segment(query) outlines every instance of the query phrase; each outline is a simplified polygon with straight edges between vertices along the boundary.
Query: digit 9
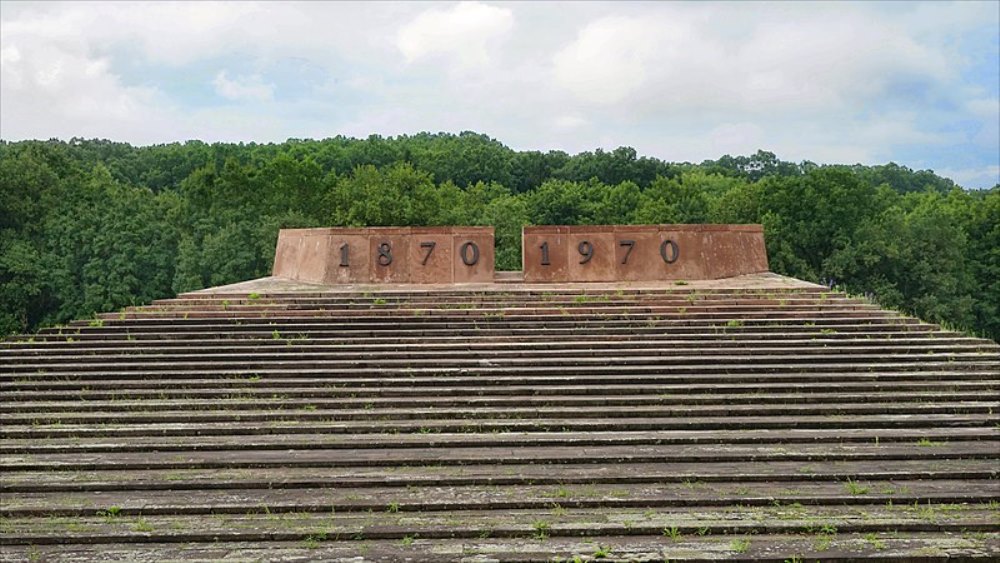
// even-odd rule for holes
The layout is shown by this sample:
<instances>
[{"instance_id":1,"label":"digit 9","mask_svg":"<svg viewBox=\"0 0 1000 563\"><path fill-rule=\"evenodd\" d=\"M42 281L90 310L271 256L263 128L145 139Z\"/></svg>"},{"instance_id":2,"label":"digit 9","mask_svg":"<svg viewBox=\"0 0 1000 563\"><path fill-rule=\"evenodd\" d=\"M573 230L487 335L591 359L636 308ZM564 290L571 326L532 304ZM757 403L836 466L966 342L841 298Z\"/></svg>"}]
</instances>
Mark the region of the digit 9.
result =
<instances>
[{"instance_id":1,"label":"digit 9","mask_svg":"<svg viewBox=\"0 0 1000 563\"><path fill-rule=\"evenodd\" d=\"M577 249L581 257L579 264L585 264L589 262L593 257L594 253L594 247L592 243L586 240L579 242Z\"/></svg>"}]
</instances>

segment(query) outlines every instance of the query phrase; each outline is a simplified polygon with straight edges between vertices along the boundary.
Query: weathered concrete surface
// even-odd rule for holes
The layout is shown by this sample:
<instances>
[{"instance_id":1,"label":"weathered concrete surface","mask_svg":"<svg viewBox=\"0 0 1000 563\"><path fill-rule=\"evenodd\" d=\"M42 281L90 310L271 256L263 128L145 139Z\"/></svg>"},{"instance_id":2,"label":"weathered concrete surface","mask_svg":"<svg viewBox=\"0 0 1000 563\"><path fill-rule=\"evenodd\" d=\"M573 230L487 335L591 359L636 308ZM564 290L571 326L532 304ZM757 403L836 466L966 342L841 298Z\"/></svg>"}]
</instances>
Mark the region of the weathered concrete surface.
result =
<instances>
[{"instance_id":1,"label":"weathered concrete surface","mask_svg":"<svg viewBox=\"0 0 1000 563\"><path fill-rule=\"evenodd\" d=\"M995 343L951 332L808 283L764 272L720 280L524 283L505 275L500 282L319 285L273 277L184 295L0 342L0 560L240 560L501 561L757 559L771 561L998 559L1000 550L997 515L1000 498L1000 350ZM408 268L425 254L407 255Z\"/></svg>"},{"instance_id":2,"label":"weathered concrete surface","mask_svg":"<svg viewBox=\"0 0 1000 563\"><path fill-rule=\"evenodd\" d=\"M758 225L638 225L634 226L530 226L524 228L522 240L524 281L529 282L586 282L717 279L766 272L768 267L762 227Z\"/></svg>"},{"instance_id":3,"label":"weathered concrete surface","mask_svg":"<svg viewBox=\"0 0 1000 563\"><path fill-rule=\"evenodd\" d=\"M273 270L274 277L304 282L331 285L365 283L396 284L463 283L492 281L494 274L494 236L492 227L370 227L354 228L284 229L279 234Z\"/></svg>"}]
</instances>

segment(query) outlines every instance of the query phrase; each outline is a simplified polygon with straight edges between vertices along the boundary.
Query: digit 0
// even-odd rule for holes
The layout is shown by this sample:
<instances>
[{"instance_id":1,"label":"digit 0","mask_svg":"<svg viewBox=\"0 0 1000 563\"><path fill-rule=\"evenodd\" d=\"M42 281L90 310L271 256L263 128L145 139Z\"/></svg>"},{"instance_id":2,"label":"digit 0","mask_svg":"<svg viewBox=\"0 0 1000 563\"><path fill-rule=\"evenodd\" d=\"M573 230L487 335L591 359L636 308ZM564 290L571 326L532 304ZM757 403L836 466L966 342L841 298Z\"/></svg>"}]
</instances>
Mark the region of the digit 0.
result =
<instances>
[{"instance_id":1,"label":"digit 0","mask_svg":"<svg viewBox=\"0 0 1000 563\"><path fill-rule=\"evenodd\" d=\"M660 246L660 253L662 258L666 263L671 264L677 261L679 257L679 247L674 241L667 239L662 242Z\"/></svg>"},{"instance_id":2,"label":"digit 0","mask_svg":"<svg viewBox=\"0 0 1000 563\"><path fill-rule=\"evenodd\" d=\"M467 266L472 266L478 263L480 253L477 245L474 242L470 241L463 244L460 248L460 256L463 263Z\"/></svg>"},{"instance_id":3,"label":"digit 0","mask_svg":"<svg viewBox=\"0 0 1000 563\"><path fill-rule=\"evenodd\" d=\"M387 242L382 242L378 248L378 256L377 261L379 265L384 266L389 266L392 262L391 245Z\"/></svg>"}]
</instances>

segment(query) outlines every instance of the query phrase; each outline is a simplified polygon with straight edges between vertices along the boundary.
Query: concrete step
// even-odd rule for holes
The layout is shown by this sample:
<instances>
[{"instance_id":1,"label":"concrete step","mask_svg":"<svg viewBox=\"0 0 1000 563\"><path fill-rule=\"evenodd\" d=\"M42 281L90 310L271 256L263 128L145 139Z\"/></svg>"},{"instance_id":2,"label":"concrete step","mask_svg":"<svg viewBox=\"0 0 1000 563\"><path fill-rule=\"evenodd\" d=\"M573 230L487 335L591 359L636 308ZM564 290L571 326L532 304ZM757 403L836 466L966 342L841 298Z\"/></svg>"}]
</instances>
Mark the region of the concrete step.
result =
<instances>
[{"instance_id":1,"label":"concrete step","mask_svg":"<svg viewBox=\"0 0 1000 563\"><path fill-rule=\"evenodd\" d=\"M77 395L65 400L46 400L46 395L40 394L33 400L23 396L12 396L19 400L12 404L0 404L0 413L44 411L49 412L92 412L117 411L121 412L183 410L247 410L259 408L286 409L300 409L309 406L326 409L355 409L374 410L422 407L431 408L519 407L554 406L574 407L633 406L639 407L655 405L684 407L696 405L790 405L794 408L838 404L860 405L892 403L891 409L910 403L978 402L983 399L982 393L974 391L961 393L943 390L931 393L869 392L862 394L837 393L808 395L787 393L766 394L755 388L743 394L679 395L673 396L653 391L644 394L572 395L545 394L492 396L477 395L457 396L442 396L432 391L405 397L356 398L346 393L319 392L311 397L302 395L270 397L263 393L246 394L219 389L227 394L211 398L176 397L162 398L152 396L144 399L115 395L112 400L85 400Z\"/></svg>"},{"instance_id":2,"label":"concrete step","mask_svg":"<svg viewBox=\"0 0 1000 563\"><path fill-rule=\"evenodd\" d=\"M970 380L905 381L900 379L845 381L838 378L828 381L793 381L763 382L756 379L747 382L658 384L642 383L567 385L524 382L520 385L445 385L433 379L422 385L407 385L409 380L395 382L399 386L378 385L362 382L360 386L331 385L325 382L316 382L312 385L278 381L266 381L258 376L226 379L221 386L157 388L121 387L108 390L77 387L46 391L47 386L30 386L32 390L10 391L7 395L12 402L0 406L1 412L25 412L21 406L43 401L56 410L64 401L84 409L92 402L109 401L115 408L129 409L129 401L145 403L183 399L187 403L250 400L262 402L314 399L353 401L366 403L390 399L432 404L428 399L446 401L486 401L514 397L543 401L552 396L591 398L613 402L623 395L647 398L653 396L664 404L710 404L718 402L737 404L780 402L808 403L851 399L859 402L884 400L933 402L937 397L960 400L993 396L1000 386L997 382Z\"/></svg>"},{"instance_id":3,"label":"concrete step","mask_svg":"<svg viewBox=\"0 0 1000 563\"><path fill-rule=\"evenodd\" d=\"M399 466L389 475L380 468L261 468L251 471L236 469L64 471L58 473L23 471L0 476L0 491L10 493L113 491L169 491L323 488L393 487L423 488L447 487L538 485L565 487L577 485L614 485L637 484L680 485L691 490L716 488L716 483L729 485L762 483L770 481L838 483L848 488L847 482L945 479L991 479L997 476L996 462L989 459L923 459L896 460L890 470L877 460L837 461L835 470L789 461L645 464L621 464L618 472L599 471L593 463L531 464L504 466L502 470L490 465L462 466L446 472L435 466ZM880 492L886 494L901 492L902 487L886 486ZM557 493L562 498L569 497L566 491ZM869 485L863 495L873 492Z\"/></svg>"},{"instance_id":4,"label":"concrete step","mask_svg":"<svg viewBox=\"0 0 1000 563\"><path fill-rule=\"evenodd\" d=\"M855 561L864 558L889 558L914 561L930 560L929 553L938 557L983 558L1000 551L1000 533L988 531L933 532L888 530L891 523L873 532L854 524L860 516L826 520L822 525L807 522L789 533L771 532L765 527L738 527L731 522L711 527L712 520L682 520L670 513L662 518L667 524L659 534L605 533L601 527L577 537L541 534L534 528L535 521L551 525L551 516L523 512L519 516L533 525L519 528L491 528L484 526L480 532L430 538L401 528L396 531L400 538L379 539L385 532L365 534L368 528L360 527L357 533L331 534L314 529L280 537L268 535L266 540L196 542L192 541L164 541L136 544L132 539L105 543L37 544L24 541L7 549L15 557L25 559L71 558L82 561L99 559L108 561L169 560L216 560L220 553L237 553L249 560L351 560L441 562L480 560L531 563L551 562L554 553L563 560L656 561L705 561L707 557L749 560L775 560L775 554L789 560ZM169 517L144 518L121 519L122 528L184 529L200 518ZM73 527L69 519L57 520L49 530L42 530L36 538L48 537L66 527ZM643 517L644 511L615 511L625 517ZM677 539L665 538L664 531L677 528ZM225 520L238 529L245 519ZM771 518L780 518L788 512L776 512ZM285 518L272 518L283 523Z\"/></svg>"},{"instance_id":5,"label":"concrete step","mask_svg":"<svg viewBox=\"0 0 1000 563\"><path fill-rule=\"evenodd\" d=\"M998 460L998 442L995 435L993 440L967 440L924 445L920 441L904 443L890 442L794 443L794 447L781 443L695 443L632 445L607 444L592 450L575 445L533 445L485 447L446 446L442 447L371 448L337 447L339 439L303 442L302 447L262 448L252 442L225 447L187 448L165 451L121 452L109 457L103 452L60 452L32 454L3 454L0 459L8 471L119 471L200 469L329 468L379 468L408 466L463 467L474 465L494 466L498 472L506 473L507 466L531 464L589 464L597 471L608 471L607 464L638 464L778 462L797 462L812 468L835 462L958 459ZM423 440L432 443L435 432L421 433Z\"/></svg>"},{"instance_id":6,"label":"concrete step","mask_svg":"<svg viewBox=\"0 0 1000 563\"><path fill-rule=\"evenodd\" d=\"M614 375L600 372L591 376L574 369L575 375L534 375L493 373L487 378L480 373L427 371L422 373L403 373L382 377L375 373L368 377L330 378L328 372L315 374L276 372L219 373L214 379L178 378L137 378L126 375L116 381L105 377L90 378L58 376L46 379L40 376L16 378L8 382L0 380L0 392L74 391L82 397L92 392L130 392L136 390L157 390L163 394L171 390L218 390L223 386L244 391L267 387L278 389L310 386L333 390L360 385L372 390L381 389L392 390L422 388L429 390L445 384L459 386L479 386L503 389L513 383L539 386L594 385L598 387L624 385L723 385L737 383L744 385L846 384L892 386L902 384L931 384L944 388L972 384L985 391L994 392L1000 385L993 377L996 370L977 371L962 369L943 371L867 371L863 368L857 372L831 371L805 371L797 369L789 373L766 372L737 374L721 372L703 374L685 373L668 375L653 369L651 374Z\"/></svg>"},{"instance_id":7,"label":"concrete step","mask_svg":"<svg viewBox=\"0 0 1000 563\"><path fill-rule=\"evenodd\" d=\"M758 287L665 284L655 287L538 287L505 275L502 284L441 288L288 289L273 280L260 290L193 293L0 342L0 519L3 559L123 560L230 556L309 560L359 556L379 560L460 560L472 554L506 560L678 558L843 559L957 557L1000 557L995 518L1000 486L1000 347L818 288L767 277Z\"/></svg>"}]
</instances>

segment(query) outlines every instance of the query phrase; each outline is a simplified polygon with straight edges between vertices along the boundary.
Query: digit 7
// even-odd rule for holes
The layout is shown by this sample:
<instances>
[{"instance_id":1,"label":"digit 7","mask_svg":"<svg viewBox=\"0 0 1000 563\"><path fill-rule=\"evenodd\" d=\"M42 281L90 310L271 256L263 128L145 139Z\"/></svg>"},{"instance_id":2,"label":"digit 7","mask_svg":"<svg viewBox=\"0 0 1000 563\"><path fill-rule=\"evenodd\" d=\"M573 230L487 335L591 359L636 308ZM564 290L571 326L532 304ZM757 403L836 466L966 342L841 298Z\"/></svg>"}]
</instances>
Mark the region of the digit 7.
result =
<instances>
[{"instance_id":1,"label":"digit 7","mask_svg":"<svg viewBox=\"0 0 1000 563\"><path fill-rule=\"evenodd\" d=\"M432 241L430 242L421 242L420 245L421 248L426 248L427 252L422 261L421 260L421 265L426 265L426 264L434 249L437 243Z\"/></svg>"},{"instance_id":2,"label":"digit 7","mask_svg":"<svg viewBox=\"0 0 1000 563\"><path fill-rule=\"evenodd\" d=\"M626 264L630 254L634 248L635 244L635 240L619 240L619 246L628 248L620 264Z\"/></svg>"}]
</instances>

